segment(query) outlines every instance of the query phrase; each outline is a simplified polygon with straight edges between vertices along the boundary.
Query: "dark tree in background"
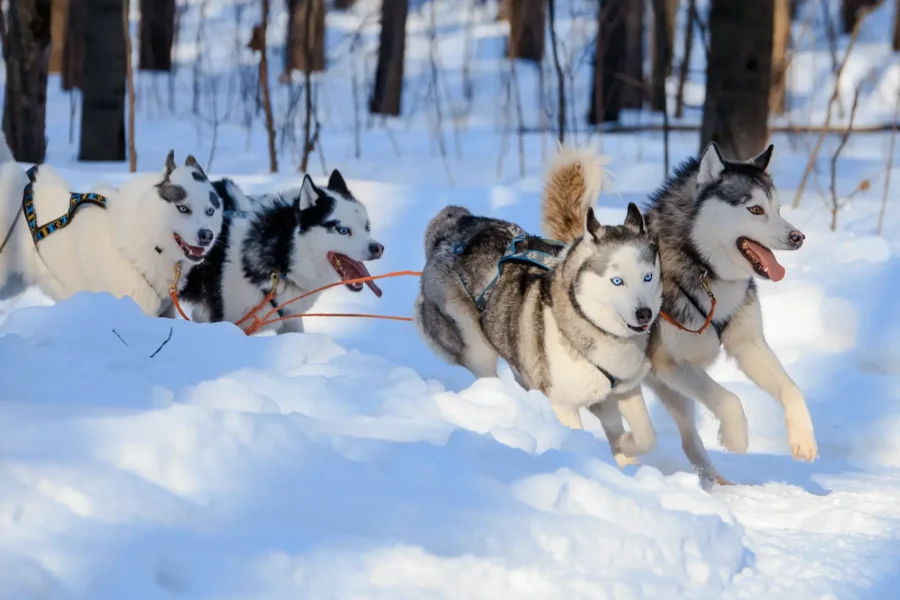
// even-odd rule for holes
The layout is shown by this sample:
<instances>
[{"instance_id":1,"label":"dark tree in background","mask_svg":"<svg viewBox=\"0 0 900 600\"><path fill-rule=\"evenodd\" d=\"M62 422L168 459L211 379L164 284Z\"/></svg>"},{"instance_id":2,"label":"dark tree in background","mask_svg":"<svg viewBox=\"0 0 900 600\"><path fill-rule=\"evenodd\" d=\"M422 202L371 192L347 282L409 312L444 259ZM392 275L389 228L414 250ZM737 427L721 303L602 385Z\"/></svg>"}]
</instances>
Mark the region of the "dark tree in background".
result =
<instances>
[{"instance_id":1,"label":"dark tree in background","mask_svg":"<svg viewBox=\"0 0 900 600\"><path fill-rule=\"evenodd\" d=\"M546 30L546 0L506 0L507 13L510 29L507 51L507 57L513 59L520 59L540 63L544 57Z\"/></svg>"},{"instance_id":2,"label":"dark tree in background","mask_svg":"<svg viewBox=\"0 0 900 600\"><path fill-rule=\"evenodd\" d=\"M66 31L64 39L64 51L62 57L62 89L68 92L82 87L85 46L84 42L88 0L69 0L67 8Z\"/></svg>"},{"instance_id":3,"label":"dark tree in background","mask_svg":"<svg viewBox=\"0 0 900 600\"><path fill-rule=\"evenodd\" d=\"M751 2L737 2L733 0L712 0L709 14L710 52L706 74L707 87L701 134L701 150L711 141L717 142L726 158L737 159L748 159L763 150L768 140L769 89L771 84L774 18L774 0L755 0Z\"/></svg>"},{"instance_id":4,"label":"dark tree in background","mask_svg":"<svg viewBox=\"0 0 900 600\"><path fill-rule=\"evenodd\" d=\"M51 39L51 0L17 0L9 3L5 52L6 56L6 81L3 118L3 130L10 148L16 160L35 164L43 162L46 149L45 127L49 50Z\"/></svg>"},{"instance_id":5,"label":"dark tree in background","mask_svg":"<svg viewBox=\"0 0 900 600\"><path fill-rule=\"evenodd\" d=\"M895 8L895 17L893 25L892 47L894 51L900 50L900 0L897 0Z\"/></svg>"},{"instance_id":6,"label":"dark tree in background","mask_svg":"<svg viewBox=\"0 0 900 600\"><path fill-rule=\"evenodd\" d=\"M624 61L622 65L621 96L621 108L642 109L646 93L643 69L644 53L643 37L644 33L644 0L623 2L625 35L625 50Z\"/></svg>"},{"instance_id":7,"label":"dark tree in background","mask_svg":"<svg viewBox=\"0 0 900 600\"><path fill-rule=\"evenodd\" d=\"M652 0L653 14L652 62L651 81L651 110L660 112L666 109L666 77L671 74L674 46L675 19L679 0ZM745 0L736 0L740 3Z\"/></svg>"},{"instance_id":8,"label":"dark tree in background","mask_svg":"<svg viewBox=\"0 0 900 600\"><path fill-rule=\"evenodd\" d=\"M172 64L172 50L174 38L176 4L175 0L140 0L139 57L139 69L149 71L170 71Z\"/></svg>"},{"instance_id":9,"label":"dark tree in background","mask_svg":"<svg viewBox=\"0 0 900 600\"><path fill-rule=\"evenodd\" d=\"M374 114L397 116L401 115L401 106L403 83L406 23L409 5L408 0L383 0L382 7L380 40L373 95L370 102L370 112Z\"/></svg>"},{"instance_id":10,"label":"dark tree in background","mask_svg":"<svg viewBox=\"0 0 900 600\"><path fill-rule=\"evenodd\" d=\"M356 0L334 0L333 5L334 10L349 10L355 4Z\"/></svg>"},{"instance_id":11,"label":"dark tree in background","mask_svg":"<svg viewBox=\"0 0 900 600\"><path fill-rule=\"evenodd\" d=\"M842 0L841 13L844 33L851 34L858 18L858 12L862 9L876 4L878 0Z\"/></svg>"},{"instance_id":12,"label":"dark tree in background","mask_svg":"<svg viewBox=\"0 0 900 600\"><path fill-rule=\"evenodd\" d=\"M594 125L604 122L617 121L622 107L623 88L627 78L625 71L627 60L627 20L628 4L633 4L632 0L601 0L598 12L598 26L590 106L588 116L588 122Z\"/></svg>"},{"instance_id":13,"label":"dark tree in background","mask_svg":"<svg viewBox=\"0 0 900 600\"><path fill-rule=\"evenodd\" d=\"M287 41L285 55L285 74L295 70L303 72L319 72L325 70L325 52L324 48L325 34L325 9L324 0L287 0L289 13L292 17L288 20L287 31ZM311 19L311 23L306 22Z\"/></svg>"},{"instance_id":14,"label":"dark tree in background","mask_svg":"<svg viewBox=\"0 0 900 600\"><path fill-rule=\"evenodd\" d=\"M88 0L84 34L83 89L80 149L79 161L125 161L125 131L126 59L125 40L123 28L123 0Z\"/></svg>"}]
</instances>

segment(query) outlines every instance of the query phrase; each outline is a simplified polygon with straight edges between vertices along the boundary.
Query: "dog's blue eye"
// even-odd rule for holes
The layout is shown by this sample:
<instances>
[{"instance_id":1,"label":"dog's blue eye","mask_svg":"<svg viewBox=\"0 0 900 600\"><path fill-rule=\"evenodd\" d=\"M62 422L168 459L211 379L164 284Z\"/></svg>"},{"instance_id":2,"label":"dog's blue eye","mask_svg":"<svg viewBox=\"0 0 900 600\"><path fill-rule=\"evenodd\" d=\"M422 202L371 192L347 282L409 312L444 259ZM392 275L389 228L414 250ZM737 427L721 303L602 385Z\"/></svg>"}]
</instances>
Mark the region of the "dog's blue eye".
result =
<instances>
[{"instance_id":1,"label":"dog's blue eye","mask_svg":"<svg viewBox=\"0 0 900 600\"><path fill-rule=\"evenodd\" d=\"M649 273L644 276L644 280L645 282L649 282L652 281L653 277L653 275Z\"/></svg>"},{"instance_id":2,"label":"dog's blue eye","mask_svg":"<svg viewBox=\"0 0 900 600\"><path fill-rule=\"evenodd\" d=\"M350 235L351 233L350 229L342 226L335 229L341 235Z\"/></svg>"},{"instance_id":3,"label":"dog's blue eye","mask_svg":"<svg viewBox=\"0 0 900 600\"><path fill-rule=\"evenodd\" d=\"M183 205L178 205L177 207L178 211L184 214L189 214L190 210L187 206Z\"/></svg>"},{"instance_id":4,"label":"dog's blue eye","mask_svg":"<svg viewBox=\"0 0 900 600\"><path fill-rule=\"evenodd\" d=\"M611 279L611 281L614 286L621 286L625 283L624 282L620 277L615 277Z\"/></svg>"},{"instance_id":5,"label":"dog's blue eye","mask_svg":"<svg viewBox=\"0 0 900 600\"><path fill-rule=\"evenodd\" d=\"M205 212L206 215L209 216L213 216L215 212L215 209L211 208L208 208Z\"/></svg>"}]
</instances>

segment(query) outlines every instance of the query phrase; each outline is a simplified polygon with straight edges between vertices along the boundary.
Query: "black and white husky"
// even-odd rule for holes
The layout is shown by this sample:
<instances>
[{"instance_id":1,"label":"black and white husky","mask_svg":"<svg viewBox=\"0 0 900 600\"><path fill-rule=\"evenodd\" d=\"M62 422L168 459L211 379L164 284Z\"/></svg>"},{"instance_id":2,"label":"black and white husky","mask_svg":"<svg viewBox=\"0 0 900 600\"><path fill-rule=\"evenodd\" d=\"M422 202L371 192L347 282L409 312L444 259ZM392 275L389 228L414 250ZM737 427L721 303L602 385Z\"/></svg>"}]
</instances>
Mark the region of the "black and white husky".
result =
<instances>
[{"instance_id":1,"label":"black and white husky","mask_svg":"<svg viewBox=\"0 0 900 600\"><path fill-rule=\"evenodd\" d=\"M363 262L380 258L385 248L372 237L367 209L353 196L340 173L334 169L326 187L317 187L307 174L300 188L277 194L248 197L230 180L218 180L214 184L225 205L226 214L218 241L201 267L192 271L180 297L192 305L192 318L199 322L239 321L271 293L274 274L278 282L271 305L260 311L259 318L282 303L329 284L366 277L370 275ZM306 313L318 297L312 296L279 309L280 317ZM303 332L302 319L292 317L273 326L277 332ZM352 283L345 286L356 293L363 289L363 283ZM381 290L371 281L365 284L380 298Z\"/></svg>"},{"instance_id":2,"label":"black and white husky","mask_svg":"<svg viewBox=\"0 0 900 600\"><path fill-rule=\"evenodd\" d=\"M183 166L175 164L173 151L166 157L164 167L159 172L136 175L120 187L99 186L73 194L70 184L46 164L39 166L31 186L31 219L23 217L23 192L31 179L15 161L4 139L0 139L0 235L4 236L0 256L0 289L16 274L27 285L34 284L54 300L61 301L79 292L108 293L116 297L130 297L148 316L170 315L172 306L168 291L175 278L175 265L179 264L184 275L205 258L221 227L222 211L219 198L197 162L190 155ZM84 195L90 196L90 202L78 204Z\"/></svg>"},{"instance_id":3,"label":"black and white husky","mask_svg":"<svg viewBox=\"0 0 900 600\"><path fill-rule=\"evenodd\" d=\"M619 465L653 448L656 438L641 391L641 382L650 368L647 354L650 327L659 313L661 302L660 265L656 245L652 242L639 209L630 203L624 225L601 225L590 207L600 190L602 174L598 155L565 147L549 170L543 205L543 225L550 237L567 242L566 246L528 235L514 223L473 215L463 207L447 206L430 221L425 234L426 261L415 308L415 322L423 338L435 352L449 362L467 367L476 377L496 377L498 355L508 362L523 387L543 391L560 421L571 428L583 428L579 408L588 408L600 419ZM620 422L623 414L633 430L626 434ZM498 263L504 261L498 277Z\"/></svg>"}]
</instances>

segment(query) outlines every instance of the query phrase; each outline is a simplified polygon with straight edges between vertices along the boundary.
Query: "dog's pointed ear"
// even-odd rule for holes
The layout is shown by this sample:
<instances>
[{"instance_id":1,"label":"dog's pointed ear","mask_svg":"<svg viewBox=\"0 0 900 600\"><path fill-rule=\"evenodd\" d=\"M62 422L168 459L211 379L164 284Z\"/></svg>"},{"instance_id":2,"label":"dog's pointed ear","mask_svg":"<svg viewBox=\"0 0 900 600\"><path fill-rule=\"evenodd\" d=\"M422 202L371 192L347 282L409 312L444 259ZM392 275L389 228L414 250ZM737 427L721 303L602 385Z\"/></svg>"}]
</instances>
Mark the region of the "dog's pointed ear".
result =
<instances>
[{"instance_id":1,"label":"dog's pointed ear","mask_svg":"<svg viewBox=\"0 0 900 600\"><path fill-rule=\"evenodd\" d=\"M305 175L298 195L295 201L295 207L298 211L302 211L312 207L316 204L318 198L319 192L309 175Z\"/></svg>"},{"instance_id":2,"label":"dog's pointed ear","mask_svg":"<svg viewBox=\"0 0 900 600\"><path fill-rule=\"evenodd\" d=\"M646 232L646 226L644 218L640 210L635 203L631 202L628 204L626 217L624 223L624 227L636 235L644 235Z\"/></svg>"},{"instance_id":3,"label":"dog's pointed ear","mask_svg":"<svg viewBox=\"0 0 900 600\"><path fill-rule=\"evenodd\" d=\"M698 185L703 186L707 185L716 181L724 170L725 164L718 147L715 142L709 142L701 157L697 180Z\"/></svg>"},{"instance_id":4,"label":"dog's pointed ear","mask_svg":"<svg viewBox=\"0 0 900 600\"><path fill-rule=\"evenodd\" d=\"M350 196L351 195L346 183L340 172L336 169L334 169L331 174L326 188L339 194L346 196Z\"/></svg>"},{"instance_id":5,"label":"dog's pointed ear","mask_svg":"<svg viewBox=\"0 0 900 600\"><path fill-rule=\"evenodd\" d=\"M753 158L748 162L754 165L763 170L766 170L771 158L774 149L774 145L770 144L764 151L757 156Z\"/></svg>"},{"instance_id":6,"label":"dog's pointed ear","mask_svg":"<svg viewBox=\"0 0 900 600\"><path fill-rule=\"evenodd\" d=\"M585 230L586 234L591 236L595 242L599 241L604 232L604 228L597 219L593 207L589 207L587 211L585 225Z\"/></svg>"},{"instance_id":7,"label":"dog's pointed ear","mask_svg":"<svg viewBox=\"0 0 900 600\"><path fill-rule=\"evenodd\" d=\"M201 166L193 155L188 155L185 161L185 166L192 167L198 171L202 175L204 179L208 179L204 171Z\"/></svg>"},{"instance_id":8,"label":"dog's pointed ear","mask_svg":"<svg viewBox=\"0 0 900 600\"><path fill-rule=\"evenodd\" d=\"M174 158L174 150L172 149L168 154L166 158L165 165L165 173L167 177L175 170L176 166Z\"/></svg>"}]
</instances>

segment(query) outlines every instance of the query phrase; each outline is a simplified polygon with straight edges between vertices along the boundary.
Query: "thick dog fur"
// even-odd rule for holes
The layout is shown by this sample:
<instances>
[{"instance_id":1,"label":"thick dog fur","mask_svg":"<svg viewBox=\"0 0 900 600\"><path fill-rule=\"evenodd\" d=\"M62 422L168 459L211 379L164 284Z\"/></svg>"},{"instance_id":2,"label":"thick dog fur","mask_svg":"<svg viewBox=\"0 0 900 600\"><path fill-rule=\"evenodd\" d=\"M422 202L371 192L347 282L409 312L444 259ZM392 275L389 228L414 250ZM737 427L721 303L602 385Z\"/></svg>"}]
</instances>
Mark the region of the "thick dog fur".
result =
<instances>
[{"instance_id":1,"label":"thick dog fur","mask_svg":"<svg viewBox=\"0 0 900 600\"><path fill-rule=\"evenodd\" d=\"M1 287L16 277L27 285L34 284L54 300L63 300L78 292L109 293L118 298L129 296L148 315L172 314L168 290L174 279L175 264L180 262L185 275L202 259L221 227L222 213L219 197L195 160L189 156L184 166L176 166L173 152L168 157L161 173L138 175L120 187L100 186L92 190L107 197L107 208L86 206L77 211L69 224L35 244L22 211L23 190L28 182L27 173L16 163L4 139L0 153L0 196L3 206L0 216L0 232L7 240L0 256ZM33 188L38 224L42 225L65 214L68 208L71 186L49 166L41 165Z\"/></svg>"},{"instance_id":2,"label":"thick dog fur","mask_svg":"<svg viewBox=\"0 0 900 600\"><path fill-rule=\"evenodd\" d=\"M214 185L225 203L226 215L218 242L202 266L192 272L181 297L193 306L192 319L203 322L239 321L270 293L273 272L280 277L274 301L258 313L259 318L282 303L323 286L348 279L337 272L331 257L342 254L344 263L373 260L381 257L384 247L371 237L368 213L363 205L353 196L340 173L334 170L325 188L317 187L307 174L300 188L277 194L247 198L231 180L218 180ZM306 313L318 298L314 295L286 306L278 312L282 317ZM302 319L291 318L270 327L279 333L303 331ZM363 284L346 286L353 291L363 290ZM381 295L376 285L371 285L372 290Z\"/></svg>"},{"instance_id":3,"label":"thick dog fur","mask_svg":"<svg viewBox=\"0 0 900 600\"><path fill-rule=\"evenodd\" d=\"M426 262L415 307L415 322L423 338L435 352L449 362L467 367L477 377L496 377L498 356L505 358L524 387L544 391L562 424L581 429L580 407L590 408L601 420L617 461L622 465L655 446L655 435L642 397L640 383L650 367L646 354L649 328L661 305L657 249L649 237L638 207L630 204L624 226L601 226L591 207L602 177L598 157L589 152L564 149L548 171L543 210L544 230L572 244L564 249L529 235L518 249L535 249L556 256L556 266L551 272L527 263L507 262L481 314L473 301L496 276L498 262L513 239L525 232L517 225L497 219L475 216L463 207L447 206L434 217L425 231ZM623 413L633 430L626 435L620 421Z\"/></svg>"},{"instance_id":4,"label":"thick dog fur","mask_svg":"<svg viewBox=\"0 0 900 600\"><path fill-rule=\"evenodd\" d=\"M655 325L651 340L652 373L646 381L674 417L680 432L684 451L698 472L704 477L724 482L713 466L696 430L692 397L707 406L720 421L719 438L725 449L744 453L748 443L747 421L739 398L710 378L706 371L723 347L749 379L783 404L790 447L795 459L814 460L817 451L812 422L803 396L768 345L763 334L762 317L753 277L768 278L768 274L756 269L738 246L742 237L774 250L796 250L802 245L803 235L779 215L780 205L772 180L766 171L773 147L748 162L723 161L715 144L710 144L699 161L690 159L652 197L646 218L651 232L659 244L663 279L663 310L685 327L696 331L704 322L711 305L701 283L701 273L706 273L717 302L711 327L700 334L686 332L661 319ZM784 271L773 264L772 272L780 279Z\"/></svg>"}]
</instances>

